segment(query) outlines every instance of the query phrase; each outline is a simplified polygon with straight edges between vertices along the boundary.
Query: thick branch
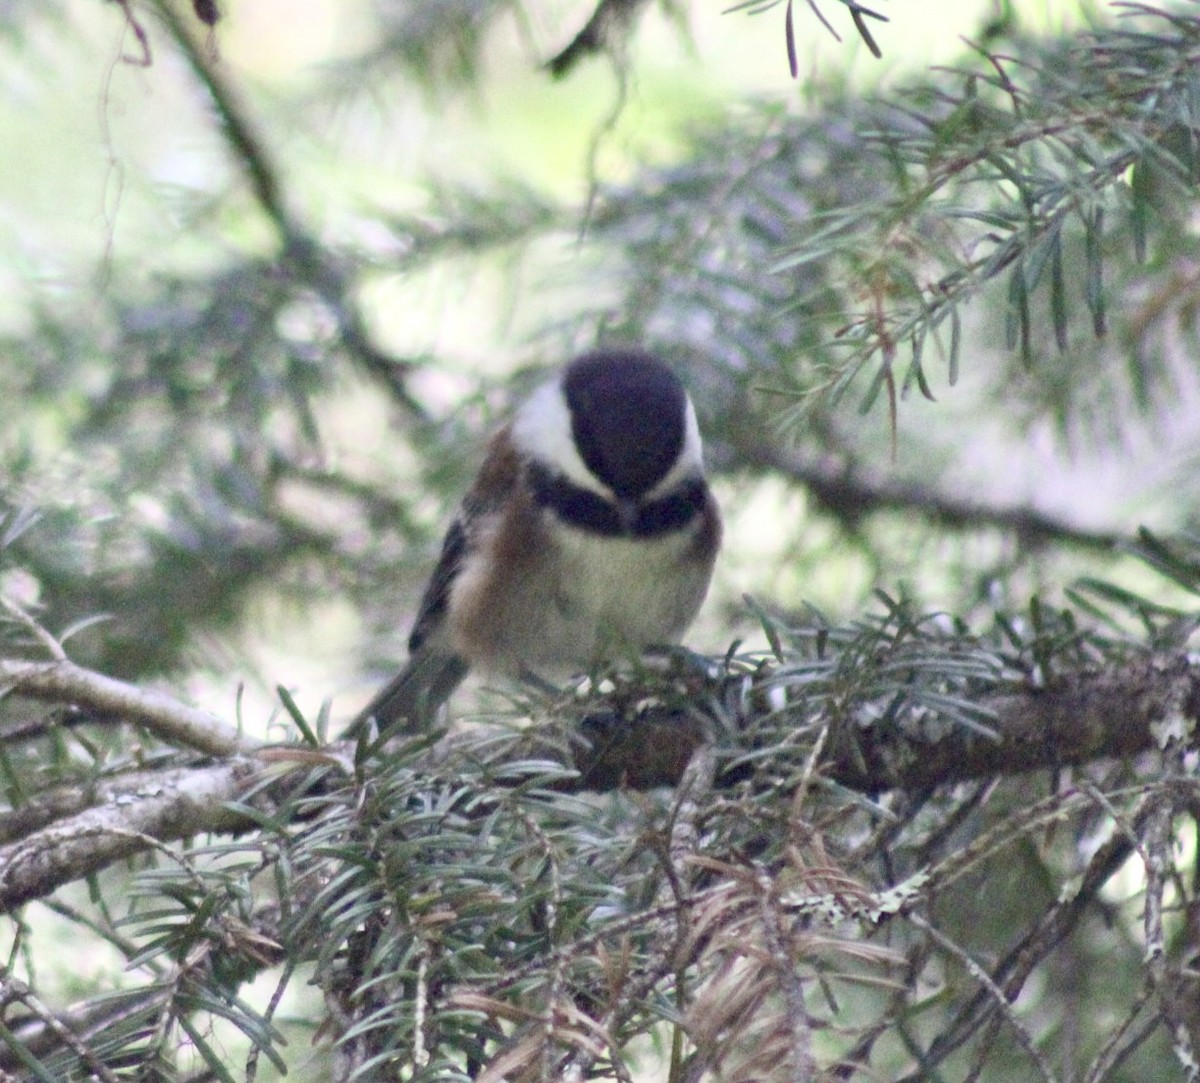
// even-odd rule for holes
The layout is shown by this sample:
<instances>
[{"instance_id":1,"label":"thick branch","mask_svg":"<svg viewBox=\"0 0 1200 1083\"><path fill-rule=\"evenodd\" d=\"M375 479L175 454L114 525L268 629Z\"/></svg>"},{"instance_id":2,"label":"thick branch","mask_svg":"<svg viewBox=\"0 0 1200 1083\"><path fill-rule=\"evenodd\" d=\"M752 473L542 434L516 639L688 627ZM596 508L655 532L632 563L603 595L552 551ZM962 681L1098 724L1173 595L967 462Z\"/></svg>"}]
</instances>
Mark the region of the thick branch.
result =
<instances>
[{"instance_id":1,"label":"thick branch","mask_svg":"<svg viewBox=\"0 0 1200 1083\"><path fill-rule=\"evenodd\" d=\"M883 731L842 728L831 743L830 774L845 785L864 790L883 790L895 786L917 790L986 776L1077 765L1104 758L1122 758L1162 745L1168 732L1189 740L1200 717L1200 665L1181 655L1172 657L1148 656L1109 669L1066 675L1044 689L984 698L980 704L995 713L995 741L963 729L934 741L913 740Z\"/></svg>"},{"instance_id":2,"label":"thick branch","mask_svg":"<svg viewBox=\"0 0 1200 1083\"><path fill-rule=\"evenodd\" d=\"M1200 664L1180 655L1143 657L1101 670L1064 675L1047 688L981 698L980 705L995 714L989 725L995 740L965 728L942 734L935 740L884 726L833 720L823 768L825 776L853 789L871 793L892 789L922 790L991 775L1076 765L1102 758L1123 757L1156 747L1163 726L1190 732L1200 714ZM587 718L581 730L589 745L573 752L583 788L606 790L621 785L637 789L677 783L693 751L706 741L710 723L695 715L672 711L629 722L598 714Z\"/></svg>"},{"instance_id":3,"label":"thick branch","mask_svg":"<svg viewBox=\"0 0 1200 1083\"><path fill-rule=\"evenodd\" d=\"M241 758L210 765L179 768L165 772L139 790L113 796L105 803L59 821L8 846L0 847L0 914L125 858L167 842L192 838L199 834L246 829L248 818L226 807L262 769L262 764Z\"/></svg>"},{"instance_id":4,"label":"thick branch","mask_svg":"<svg viewBox=\"0 0 1200 1083\"><path fill-rule=\"evenodd\" d=\"M36 662L0 660L0 687L29 698L61 704L72 704L102 716L115 716L124 721L144 727L170 744L194 749L214 756L227 756L256 747L259 743L244 737L208 713L187 706L162 693L143 689L83 668L68 661Z\"/></svg>"},{"instance_id":5,"label":"thick branch","mask_svg":"<svg viewBox=\"0 0 1200 1083\"><path fill-rule=\"evenodd\" d=\"M821 771L825 777L864 793L900 789L917 792L986 776L1076 765L1099 759L1130 756L1159 746L1168 735L1188 739L1200 714L1200 662L1176 655L1141 657L1107 669L1064 675L1049 688L982 697L979 703L994 712L994 739L963 727L940 734L937 740L883 725L833 719ZM106 789L98 804L28 832L22 840L0 848L0 913L114 862L162 844L203 833L251 830L255 822L227 806L260 781L273 760L289 761L294 769L306 762L353 771L353 746L346 743L337 758L310 750L269 750L208 765L137 774L130 790ZM478 726L440 742L416 768L435 775L464 768L478 770L482 755L492 776L502 780L505 760L558 763L578 776L558 782L560 790L644 789L678 784L695 751L711 739L714 724L696 712L657 712L630 720L598 711L588 715L569 744L535 732L520 735L499 753L492 734L481 742Z\"/></svg>"}]
</instances>

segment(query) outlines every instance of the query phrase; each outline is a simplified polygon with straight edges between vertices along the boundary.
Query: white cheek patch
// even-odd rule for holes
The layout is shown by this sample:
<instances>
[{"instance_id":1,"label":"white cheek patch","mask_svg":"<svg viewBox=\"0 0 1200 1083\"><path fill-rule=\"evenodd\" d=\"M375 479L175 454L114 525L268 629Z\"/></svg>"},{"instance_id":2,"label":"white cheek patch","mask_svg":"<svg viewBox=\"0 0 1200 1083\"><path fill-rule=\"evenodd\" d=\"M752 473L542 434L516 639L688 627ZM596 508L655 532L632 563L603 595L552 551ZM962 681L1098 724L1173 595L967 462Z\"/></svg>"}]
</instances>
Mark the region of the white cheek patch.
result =
<instances>
[{"instance_id":1,"label":"white cheek patch","mask_svg":"<svg viewBox=\"0 0 1200 1083\"><path fill-rule=\"evenodd\" d=\"M575 443L571 425L571 415L559 379L539 387L519 409L512 423L512 439L519 451L553 468L575 484L610 500L615 499L612 490L597 478L582 460ZM652 500L671 492L685 479L704 476L701 433L692 402L688 397L685 401L684 440L682 450L669 472L648 494Z\"/></svg>"},{"instance_id":2,"label":"white cheek patch","mask_svg":"<svg viewBox=\"0 0 1200 1083\"><path fill-rule=\"evenodd\" d=\"M520 452L554 468L576 485L611 499L612 492L592 474L583 461L576 447L572 431L570 413L559 379L538 388L519 409L513 420L511 432L514 445Z\"/></svg>"}]
</instances>

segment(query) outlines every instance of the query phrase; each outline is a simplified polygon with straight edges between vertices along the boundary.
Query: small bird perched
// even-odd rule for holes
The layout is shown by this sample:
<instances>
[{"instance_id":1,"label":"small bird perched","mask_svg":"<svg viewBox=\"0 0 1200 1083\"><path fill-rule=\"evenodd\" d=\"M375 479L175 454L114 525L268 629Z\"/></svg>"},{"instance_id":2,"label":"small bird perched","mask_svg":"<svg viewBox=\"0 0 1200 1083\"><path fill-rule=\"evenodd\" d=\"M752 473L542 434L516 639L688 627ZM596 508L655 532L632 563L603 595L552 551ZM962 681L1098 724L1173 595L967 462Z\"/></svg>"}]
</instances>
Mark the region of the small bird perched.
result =
<instances>
[{"instance_id":1,"label":"small bird perched","mask_svg":"<svg viewBox=\"0 0 1200 1083\"><path fill-rule=\"evenodd\" d=\"M358 715L347 732L360 733L372 717L381 731L418 729L443 703L472 667L489 674L529 675L561 674L649 646L677 642L691 623L707 591L721 536L721 517L704 475L701 440L693 405L675 374L657 358L640 350L602 348L580 356L532 394L489 442L484 462L445 537L439 561L426 588L409 641L410 658L405 668Z\"/></svg>"}]
</instances>

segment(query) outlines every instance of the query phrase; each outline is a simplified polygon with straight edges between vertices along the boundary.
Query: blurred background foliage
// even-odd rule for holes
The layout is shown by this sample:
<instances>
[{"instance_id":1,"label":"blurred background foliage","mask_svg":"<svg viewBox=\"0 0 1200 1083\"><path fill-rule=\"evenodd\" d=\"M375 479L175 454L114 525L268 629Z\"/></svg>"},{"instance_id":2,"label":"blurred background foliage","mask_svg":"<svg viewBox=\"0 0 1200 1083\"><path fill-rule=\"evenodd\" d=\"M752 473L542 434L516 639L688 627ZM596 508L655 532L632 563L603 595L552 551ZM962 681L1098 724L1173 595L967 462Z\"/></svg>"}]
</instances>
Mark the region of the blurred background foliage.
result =
<instances>
[{"instance_id":1,"label":"blurred background foliage","mask_svg":"<svg viewBox=\"0 0 1200 1083\"><path fill-rule=\"evenodd\" d=\"M1042 597L1137 612L1184 596L1139 529L1186 538L1200 503L1195 185L1200 149L1200 6L1018 2L887 4L868 26L884 57L876 62L839 0L723 11L712 5L614 3L591 52L588 3L225 0L211 30L185 0L8 0L0 5L0 144L0 507L3 589L67 641L73 658L129 680L169 679L226 717L236 711L248 729L265 731L281 681L310 713L334 694L334 718L348 716L396 660L443 527L492 423L547 367L604 338L644 342L679 366L695 396L730 532L717 583L691 645L719 654L736 638L762 639L744 594L785 615L812 604L836 622L861 614L880 585L969 623ZM1067 848L1021 866L1051 887L1076 866ZM1031 903L1016 875L993 916L1019 925ZM788 74L787 25L793 28L800 78ZM1035 619L1011 633L1039 637Z\"/></svg>"},{"instance_id":2,"label":"blurred background foliage","mask_svg":"<svg viewBox=\"0 0 1200 1083\"><path fill-rule=\"evenodd\" d=\"M22 150L3 179L5 403L4 502L45 516L15 549L26 589L55 628L107 613L72 645L79 656L123 677L216 668L243 658L246 680L292 678L318 698L395 659L421 576L483 433L530 375L604 336L647 342L687 370L733 529L703 645L719 650L746 592L851 614L881 580L958 612L1060 581L1084 562L1114 575L1113 544L1141 523L1169 533L1186 525L1195 483L1191 201L1195 72L1190 15L987 3L942 21L897 10L875 28L885 59L875 66L840 3L826 6L840 45L809 11L794 13L803 79L788 79L783 8L748 14L655 8L555 81L543 69L583 23L586 12L566 6L380 4L351 12L314 2L299 16L266 1L234 4L211 32L185 3L9 5L4 142ZM924 72L908 51L948 61Z\"/></svg>"}]
</instances>

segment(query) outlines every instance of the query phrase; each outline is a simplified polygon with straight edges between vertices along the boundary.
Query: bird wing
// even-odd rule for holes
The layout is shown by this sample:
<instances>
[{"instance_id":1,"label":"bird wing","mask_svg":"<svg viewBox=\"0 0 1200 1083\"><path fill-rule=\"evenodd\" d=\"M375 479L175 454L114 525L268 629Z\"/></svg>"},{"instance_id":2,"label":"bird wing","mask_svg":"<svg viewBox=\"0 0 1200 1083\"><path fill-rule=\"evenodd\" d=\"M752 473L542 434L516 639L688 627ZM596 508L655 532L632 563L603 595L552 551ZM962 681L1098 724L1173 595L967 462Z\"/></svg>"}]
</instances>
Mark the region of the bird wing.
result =
<instances>
[{"instance_id":1,"label":"bird wing","mask_svg":"<svg viewBox=\"0 0 1200 1083\"><path fill-rule=\"evenodd\" d=\"M424 727L467 674L469 664L455 652L445 623L451 594L464 560L478 536L478 528L506 503L520 478L522 464L510 441L507 425L492 438L485 464L462 502L462 507L445 535L437 564L426 586L408 643L410 656L406 666L359 712L346 731L346 736L356 737L373 717L380 731L415 732ZM402 729L395 729L400 722L406 722Z\"/></svg>"},{"instance_id":2,"label":"bird wing","mask_svg":"<svg viewBox=\"0 0 1200 1083\"><path fill-rule=\"evenodd\" d=\"M403 669L376 694L345 731L346 737L357 737L373 717L380 732L392 731L402 720L408 722L400 732L413 732L423 728L466 675L469 666L450 648L448 635L442 633L452 585L460 569L468 540L461 513L453 522L444 539L438 562L426 586L408 643L410 656Z\"/></svg>"}]
</instances>

